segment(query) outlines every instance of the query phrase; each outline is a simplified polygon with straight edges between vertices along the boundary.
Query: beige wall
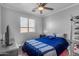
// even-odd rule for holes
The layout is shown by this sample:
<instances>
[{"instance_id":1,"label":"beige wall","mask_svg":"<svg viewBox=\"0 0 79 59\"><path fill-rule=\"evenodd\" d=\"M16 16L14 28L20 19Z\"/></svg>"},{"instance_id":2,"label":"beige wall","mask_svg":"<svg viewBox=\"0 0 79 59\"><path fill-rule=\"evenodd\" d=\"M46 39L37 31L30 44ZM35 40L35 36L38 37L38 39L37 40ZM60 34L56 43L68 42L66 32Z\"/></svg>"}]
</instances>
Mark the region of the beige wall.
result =
<instances>
[{"instance_id":1,"label":"beige wall","mask_svg":"<svg viewBox=\"0 0 79 59\"><path fill-rule=\"evenodd\" d=\"M63 36L61 35L65 33L68 34L68 40L70 37L70 26L71 28L70 23L71 16L78 15L79 15L79 5L72 7L64 10L60 12L56 13L44 18L44 33L48 34L52 34L55 33L59 36Z\"/></svg>"},{"instance_id":2,"label":"beige wall","mask_svg":"<svg viewBox=\"0 0 79 59\"><path fill-rule=\"evenodd\" d=\"M38 35L42 33L42 19L36 16L30 15L32 14L25 13L18 11L10 9L3 7L2 10L2 24L3 22L2 27L2 33L4 34L6 30L5 30L7 25L11 26L10 27L10 38L16 39L15 40L17 44L21 44L27 40L37 37L38 37ZM23 33L25 34L20 33L20 18L21 16L28 17L35 19L36 25L36 29L35 27L36 31L35 33ZM40 28L40 29L39 30L39 28Z\"/></svg>"},{"instance_id":3,"label":"beige wall","mask_svg":"<svg viewBox=\"0 0 79 59\"><path fill-rule=\"evenodd\" d=\"M79 5L72 7L57 13L51 15L44 18L42 18L35 16L32 15L27 13L24 13L14 10L3 7L2 8L1 12L2 12L1 16L2 14L1 18L2 16L1 20L2 18L1 23L1 28L2 30L1 31L4 35L6 26L7 25L11 26L10 27L10 38L14 38L17 44L21 44L22 43L26 40L36 37L43 32L47 34L51 34L55 33L59 36L61 36L65 33L68 34L68 40L70 37L70 23L71 15L75 16L73 15L79 15ZM34 33L29 33L21 34L20 31L19 26L20 28L20 16L29 17L31 17L36 20L36 32Z\"/></svg>"}]
</instances>

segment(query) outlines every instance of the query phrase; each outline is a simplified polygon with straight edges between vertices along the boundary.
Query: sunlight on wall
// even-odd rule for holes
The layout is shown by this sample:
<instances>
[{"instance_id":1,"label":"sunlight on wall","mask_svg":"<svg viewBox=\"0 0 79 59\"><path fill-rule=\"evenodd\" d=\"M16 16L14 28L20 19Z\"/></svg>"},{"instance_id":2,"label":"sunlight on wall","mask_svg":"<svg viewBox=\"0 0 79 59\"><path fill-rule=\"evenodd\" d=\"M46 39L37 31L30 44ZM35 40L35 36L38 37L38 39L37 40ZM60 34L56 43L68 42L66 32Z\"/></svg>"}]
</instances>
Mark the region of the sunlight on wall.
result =
<instances>
[{"instance_id":1,"label":"sunlight on wall","mask_svg":"<svg viewBox=\"0 0 79 59\"><path fill-rule=\"evenodd\" d=\"M47 34L55 33L51 30L55 30L57 25L56 26L56 22L52 20L48 20L47 22L46 20L46 30L45 28L44 33L49 33Z\"/></svg>"},{"instance_id":2,"label":"sunlight on wall","mask_svg":"<svg viewBox=\"0 0 79 59\"><path fill-rule=\"evenodd\" d=\"M46 26L47 29L51 29L55 28L55 23L51 21L50 21L46 24L47 28Z\"/></svg>"}]
</instances>

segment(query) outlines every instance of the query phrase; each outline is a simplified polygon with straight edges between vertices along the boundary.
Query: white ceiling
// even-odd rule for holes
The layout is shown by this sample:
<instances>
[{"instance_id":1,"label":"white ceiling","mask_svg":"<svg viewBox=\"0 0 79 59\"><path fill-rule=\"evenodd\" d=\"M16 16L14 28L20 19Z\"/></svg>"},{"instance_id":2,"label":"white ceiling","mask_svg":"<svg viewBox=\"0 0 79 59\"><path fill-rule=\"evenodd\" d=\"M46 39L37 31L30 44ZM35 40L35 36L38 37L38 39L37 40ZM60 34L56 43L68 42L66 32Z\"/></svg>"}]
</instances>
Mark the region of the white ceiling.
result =
<instances>
[{"instance_id":1,"label":"white ceiling","mask_svg":"<svg viewBox=\"0 0 79 59\"><path fill-rule=\"evenodd\" d=\"M56 12L64 9L68 7L73 5L75 3L49 3L45 6L50 7L55 9L51 11L49 10L44 10L42 15L41 13L40 15L39 11L33 12L32 13L32 9L36 7L38 5L35 3L5 3L1 5L4 5L11 8L22 11L23 12L29 13L34 15L41 16L46 16L50 14L52 14Z\"/></svg>"}]
</instances>

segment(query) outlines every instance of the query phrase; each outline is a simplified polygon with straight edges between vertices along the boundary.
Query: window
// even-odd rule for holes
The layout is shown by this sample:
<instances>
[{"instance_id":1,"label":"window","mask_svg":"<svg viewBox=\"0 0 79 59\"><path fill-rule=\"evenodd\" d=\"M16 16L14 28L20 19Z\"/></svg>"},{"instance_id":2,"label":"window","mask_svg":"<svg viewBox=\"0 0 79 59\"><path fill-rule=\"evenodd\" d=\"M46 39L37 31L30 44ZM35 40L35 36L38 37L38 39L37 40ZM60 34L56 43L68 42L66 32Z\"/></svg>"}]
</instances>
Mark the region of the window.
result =
<instances>
[{"instance_id":1,"label":"window","mask_svg":"<svg viewBox=\"0 0 79 59\"><path fill-rule=\"evenodd\" d=\"M21 17L20 20L20 32L22 33L31 32L35 32L35 20L34 19L24 18L26 17Z\"/></svg>"}]
</instances>

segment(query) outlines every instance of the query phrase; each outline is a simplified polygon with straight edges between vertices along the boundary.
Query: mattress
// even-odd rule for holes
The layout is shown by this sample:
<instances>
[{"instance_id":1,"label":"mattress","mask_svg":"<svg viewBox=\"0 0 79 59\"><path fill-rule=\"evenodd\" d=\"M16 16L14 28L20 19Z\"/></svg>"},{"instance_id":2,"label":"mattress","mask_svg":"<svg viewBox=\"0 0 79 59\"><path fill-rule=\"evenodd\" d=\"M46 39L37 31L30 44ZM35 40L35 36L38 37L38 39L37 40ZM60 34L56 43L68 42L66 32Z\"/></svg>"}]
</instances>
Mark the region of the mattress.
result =
<instances>
[{"instance_id":1,"label":"mattress","mask_svg":"<svg viewBox=\"0 0 79 59\"><path fill-rule=\"evenodd\" d=\"M63 38L59 37L47 36L46 37L38 38L37 38L30 40L26 41L23 46L22 49L25 53L26 51L28 55L33 56L42 56L46 55L51 56L57 55L58 57L66 48L67 50L68 45L69 45L67 41Z\"/></svg>"}]
</instances>

